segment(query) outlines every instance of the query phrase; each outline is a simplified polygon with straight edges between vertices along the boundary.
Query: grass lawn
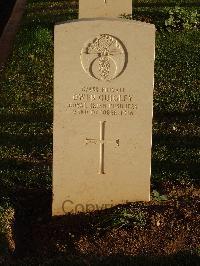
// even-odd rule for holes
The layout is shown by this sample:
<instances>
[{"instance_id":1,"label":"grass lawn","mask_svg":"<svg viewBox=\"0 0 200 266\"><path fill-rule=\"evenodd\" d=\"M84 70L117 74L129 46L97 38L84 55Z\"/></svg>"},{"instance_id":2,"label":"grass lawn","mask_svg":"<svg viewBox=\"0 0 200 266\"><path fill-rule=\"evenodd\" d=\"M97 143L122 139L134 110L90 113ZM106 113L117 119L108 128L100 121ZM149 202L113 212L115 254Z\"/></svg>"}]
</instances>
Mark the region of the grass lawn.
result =
<instances>
[{"instance_id":1,"label":"grass lawn","mask_svg":"<svg viewBox=\"0 0 200 266\"><path fill-rule=\"evenodd\" d=\"M17 35L12 54L5 68L0 74L0 179L0 220L4 221L6 210L15 209L15 238L19 239L17 247L19 253L33 258L20 261L18 265L39 265L45 263L44 259L35 258L35 248L31 248L31 243L35 242L41 250L40 256L47 253L47 261L45 265L68 265L85 265L87 258L78 259L73 252L66 251L66 244L61 235L67 230L64 226L65 220L49 222L51 202L52 164L53 83L53 29L55 22L59 22L74 19L78 16L77 1L51 0L28 0L26 13L23 18L21 28ZM98 217L88 219L81 216L84 221L82 225L87 228L85 237L80 238L80 227L74 234L76 239L72 241L73 236L67 236L67 241L71 243L70 250L74 250L75 242L79 241L79 253L87 257L89 251L94 253L94 257L89 259L90 263L110 265L121 259L111 250L111 257L107 258L105 251L101 251L102 261L95 257L98 253L91 243L90 235L92 226L99 224L105 238L101 244L97 228L94 233L100 246L106 246L105 229L108 234L113 230L122 226L124 231L127 225L137 228L128 231L130 236L132 231L141 229L145 225L153 223L149 217L157 217L155 212L167 222L167 217L176 220L182 219L182 224L173 225L179 233L175 237L185 232L188 223L195 237L199 234L196 222L192 220L196 214L192 212L190 221L186 219L183 213L178 213L180 206L188 212L192 209L195 213L199 199L200 151L200 125L199 121L200 109L200 29L168 32L165 27L165 21L169 16L169 11L178 4L188 11L200 10L200 4L193 0L171 1L161 0L134 0L133 18L154 23L158 30L156 36L155 86L154 97L153 145L152 156L152 190L156 191L152 196L156 211L152 211L150 204L145 207L133 205L121 207L102 214L104 219ZM145 254L145 249L138 253L134 250L130 255L135 254L140 257L129 257L127 252L124 258L124 265L145 265L140 263L148 263L154 265L163 265L168 261L172 261L176 266L179 260L183 264L188 260L193 266L197 262L199 251L199 241L195 238L191 238L194 243L188 243L188 250L185 244L180 246L177 239L176 245L163 254L168 254L172 257L163 257L161 252L157 258L144 259L141 255L156 255L156 250L151 249ZM161 196L167 194L168 202L161 203ZM2 240L5 236L4 230L0 231L0 249ZM88 251L82 252L81 242L88 247ZM47 230L53 231L54 236L44 236L43 232L48 235ZM121 230L115 239L123 238ZM173 217L165 209L170 210L175 213ZM36 240L33 235L32 230L36 230ZM5 223L9 225L11 219L7 219ZM56 247L51 243L52 239L56 243ZM74 257L61 257L67 254ZM45 248L45 244L53 254ZM183 225L182 230L177 229ZM183 236L180 241L185 241Z\"/></svg>"}]
</instances>

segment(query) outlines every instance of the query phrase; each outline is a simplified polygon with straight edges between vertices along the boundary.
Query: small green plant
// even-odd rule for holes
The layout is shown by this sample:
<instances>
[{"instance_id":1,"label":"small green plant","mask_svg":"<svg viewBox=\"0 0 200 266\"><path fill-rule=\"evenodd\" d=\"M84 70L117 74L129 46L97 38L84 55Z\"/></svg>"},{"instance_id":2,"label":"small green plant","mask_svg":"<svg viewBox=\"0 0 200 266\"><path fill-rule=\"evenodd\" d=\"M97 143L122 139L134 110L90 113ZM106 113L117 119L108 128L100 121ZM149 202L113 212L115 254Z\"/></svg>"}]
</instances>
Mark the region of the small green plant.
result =
<instances>
[{"instance_id":1,"label":"small green plant","mask_svg":"<svg viewBox=\"0 0 200 266\"><path fill-rule=\"evenodd\" d=\"M137 225L144 226L146 223L145 214L139 209L133 210L129 210L125 209L120 213L119 214L114 220L114 224L116 224L121 227L129 225Z\"/></svg>"},{"instance_id":2,"label":"small green plant","mask_svg":"<svg viewBox=\"0 0 200 266\"><path fill-rule=\"evenodd\" d=\"M121 14L120 17L120 18L132 20L133 19L132 14L128 14L124 13L125 14Z\"/></svg>"},{"instance_id":3,"label":"small green plant","mask_svg":"<svg viewBox=\"0 0 200 266\"><path fill-rule=\"evenodd\" d=\"M120 228L130 226L145 226L146 224L146 219L145 214L140 208L132 210L128 209L120 209L120 211L118 210L114 213L110 215L98 223L97 228L98 226L98 230L106 230L114 228Z\"/></svg>"},{"instance_id":4,"label":"small green plant","mask_svg":"<svg viewBox=\"0 0 200 266\"><path fill-rule=\"evenodd\" d=\"M167 200L167 196L165 195L160 195L160 193L158 191L154 190L153 189L152 195L152 199L156 201L163 201Z\"/></svg>"},{"instance_id":5,"label":"small green plant","mask_svg":"<svg viewBox=\"0 0 200 266\"><path fill-rule=\"evenodd\" d=\"M200 247L196 248L193 252L193 254L198 255L196 256L200 256Z\"/></svg>"},{"instance_id":6,"label":"small green plant","mask_svg":"<svg viewBox=\"0 0 200 266\"><path fill-rule=\"evenodd\" d=\"M173 9L170 9L169 12L169 17L165 22L166 29L169 31L176 31L187 30L198 29L200 26L200 15L197 10L187 10L183 8L177 6Z\"/></svg>"}]
</instances>

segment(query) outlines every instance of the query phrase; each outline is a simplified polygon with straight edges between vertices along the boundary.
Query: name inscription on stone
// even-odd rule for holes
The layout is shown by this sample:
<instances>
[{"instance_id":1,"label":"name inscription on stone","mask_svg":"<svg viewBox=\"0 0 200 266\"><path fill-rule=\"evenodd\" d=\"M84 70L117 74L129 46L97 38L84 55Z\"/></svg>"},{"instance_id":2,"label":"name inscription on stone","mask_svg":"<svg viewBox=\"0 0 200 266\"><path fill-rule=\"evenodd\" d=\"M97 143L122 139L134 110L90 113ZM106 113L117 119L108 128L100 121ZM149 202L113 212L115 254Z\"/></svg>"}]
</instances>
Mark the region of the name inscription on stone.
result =
<instances>
[{"instance_id":1,"label":"name inscription on stone","mask_svg":"<svg viewBox=\"0 0 200 266\"><path fill-rule=\"evenodd\" d=\"M129 93L126 88L119 88L99 87L96 86L92 87L83 87L73 94L71 98L71 102L68 103L66 107L66 111L71 114L78 115L95 115L116 116L130 116L128 117L134 116L138 108L135 97L134 93Z\"/></svg>"}]
</instances>

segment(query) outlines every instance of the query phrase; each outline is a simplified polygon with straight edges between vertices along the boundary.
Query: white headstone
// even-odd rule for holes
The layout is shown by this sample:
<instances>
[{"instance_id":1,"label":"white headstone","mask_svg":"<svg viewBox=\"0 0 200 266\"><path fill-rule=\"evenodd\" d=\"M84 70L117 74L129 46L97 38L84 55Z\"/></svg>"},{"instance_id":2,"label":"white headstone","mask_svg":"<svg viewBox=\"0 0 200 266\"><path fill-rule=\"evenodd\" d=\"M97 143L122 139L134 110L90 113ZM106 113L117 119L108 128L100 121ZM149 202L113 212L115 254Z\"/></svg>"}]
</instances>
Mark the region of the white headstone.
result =
<instances>
[{"instance_id":1,"label":"white headstone","mask_svg":"<svg viewBox=\"0 0 200 266\"><path fill-rule=\"evenodd\" d=\"M79 19L84 18L108 17L113 18L119 18L121 15L126 14L132 14L132 0L79 0Z\"/></svg>"},{"instance_id":2,"label":"white headstone","mask_svg":"<svg viewBox=\"0 0 200 266\"><path fill-rule=\"evenodd\" d=\"M154 68L155 32L155 25L127 20L98 18L100 19L87 19L72 21L55 26L54 111L54 144L53 167L53 215L62 215L68 212L75 213L107 208L122 203L136 201L149 201L150 195L152 124L153 98ZM80 0L80 17L86 17L99 16L97 10L90 16L87 12L88 4L92 1L94 9L100 0L88 0L84 10L83 0ZM119 5L121 1L115 0L119 8L130 1L124 1ZM125 9L120 9L115 13L108 13L114 16Z\"/></svg>"}]
</instances>

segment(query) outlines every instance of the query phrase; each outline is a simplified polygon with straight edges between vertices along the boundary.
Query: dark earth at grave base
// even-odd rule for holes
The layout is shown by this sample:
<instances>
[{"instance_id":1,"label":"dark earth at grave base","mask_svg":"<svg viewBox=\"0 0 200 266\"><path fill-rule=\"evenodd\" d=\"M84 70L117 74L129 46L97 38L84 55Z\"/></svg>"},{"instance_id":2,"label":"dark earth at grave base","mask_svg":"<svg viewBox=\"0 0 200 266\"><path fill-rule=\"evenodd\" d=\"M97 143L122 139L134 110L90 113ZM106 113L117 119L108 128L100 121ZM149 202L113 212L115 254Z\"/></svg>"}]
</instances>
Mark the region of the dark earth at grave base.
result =
<instances>
[{"instance_id":1,"label":"dark earth at grave base","mask_svg":"<svg viewBox=\"0 0 200 266\"><path fill-rule=\"evenodd\" d=\"M15 242L15 252L16 258L30 257L51 258L62 255L67 256L90 257L101 257L116 256L120 254L124 256L170 256L179 252L197 251L199 256L200 236L200 190L199 186L189 184L179 185L168 182L160 184L159 191L166 195L168 199L163 201L159 197L148 203L132 203L115 207L111 209L84 214L72 215L51 218L51 193L43 191L35 190L27 191L19 190L17 197L21 199L16 202L15 217L15 222L13 234L10 238Z\"/></svg>"},{"instance_id":2,"label":"dark earth at grave base","mask_svg":"<svg viewBox=\"0 0 200 266\"><path fill-rule=\"evenodd\" d=\"M0 0L0 37L6 24L11 14L13 8L16 1L17 0Z\"/></svg>"}]
</instances>

